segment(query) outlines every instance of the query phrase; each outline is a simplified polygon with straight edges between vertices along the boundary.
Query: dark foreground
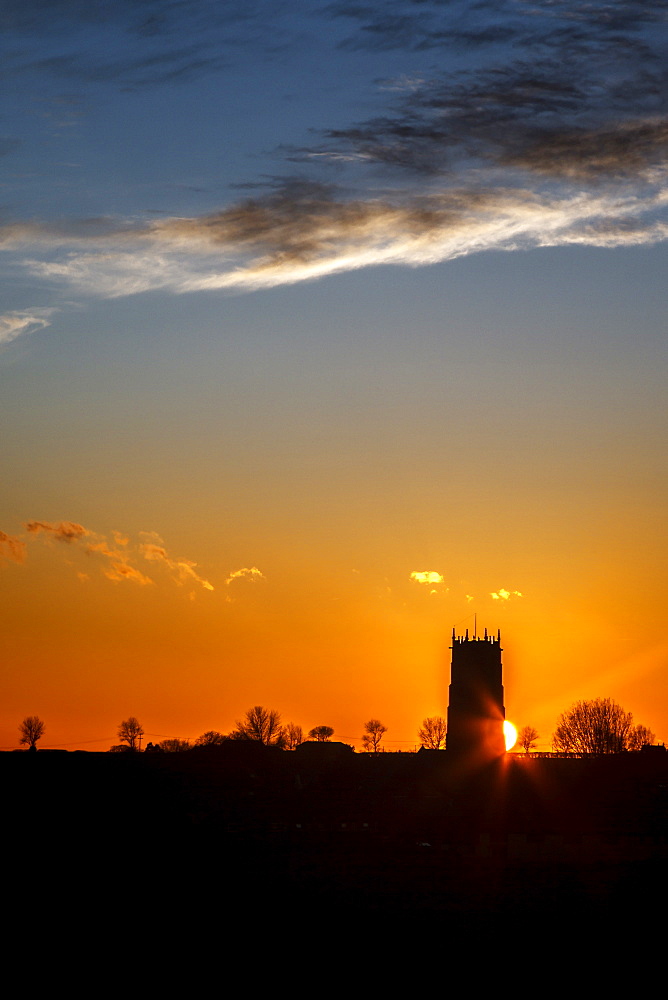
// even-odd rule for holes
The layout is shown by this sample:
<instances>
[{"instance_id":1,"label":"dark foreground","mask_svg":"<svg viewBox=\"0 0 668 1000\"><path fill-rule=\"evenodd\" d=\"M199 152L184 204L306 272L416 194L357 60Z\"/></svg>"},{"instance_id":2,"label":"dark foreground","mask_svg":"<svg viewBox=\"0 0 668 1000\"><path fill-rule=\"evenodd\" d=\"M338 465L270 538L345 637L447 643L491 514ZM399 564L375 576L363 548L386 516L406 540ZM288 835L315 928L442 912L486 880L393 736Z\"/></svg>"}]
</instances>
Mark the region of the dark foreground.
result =
<instances>
[{"instance_id":1,"label":"dark foreground","mask_svg":"<svg viewBox=\"0 0 668 1000\"><path fill-rule=\"evenodd\" d=\"M81 915L114 912L134 925L211 919L211 913L224 914L238 927L290 925L302 937L315 927L389 926L406 928L438 924L454 939L511 927L516 931L552 933L575 920L598 926L618 926L621 914L651 915L664 890L668 868L668 753L654 752L584 761L506 758L484 768L451 760L446 753L350 755L330 744L305 753L286 753L246 744L204 753L120 755L71 753L4 754L0 756L9 838L7 858L40 892L40 912L56 913L67 906Z\"/></svg>"}]
</instances>

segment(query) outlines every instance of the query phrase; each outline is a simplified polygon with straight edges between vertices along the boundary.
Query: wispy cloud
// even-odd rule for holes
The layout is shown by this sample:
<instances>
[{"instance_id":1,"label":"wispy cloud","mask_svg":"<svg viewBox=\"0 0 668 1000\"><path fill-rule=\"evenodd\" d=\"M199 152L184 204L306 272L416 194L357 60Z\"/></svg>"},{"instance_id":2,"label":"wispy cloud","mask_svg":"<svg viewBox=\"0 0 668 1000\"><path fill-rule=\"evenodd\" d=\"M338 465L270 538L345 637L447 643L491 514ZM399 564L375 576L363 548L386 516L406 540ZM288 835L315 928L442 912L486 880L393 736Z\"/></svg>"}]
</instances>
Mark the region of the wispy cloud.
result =
<instances>
[{"instance_id":1,"label":"wispy cloud","mask_svg":"<svg viewBox=\"0 0 668 1000\"><path fill-rule=\"evenodd\" d=\"M26 551L26 543L17 537L9 535L0 530L0 564L8 562L22 563L25 559Z\"/></svg>"},{"instance_id":2,"label":"wispy cloud","mask_svg":"<svg viewBox=\"0 0 668 1000\"><path fill-rule=\"evenodd\" d=\"M49 538L70 544L92 534L88 530L81 525L73 522L65 521L57 522L35 521L30 521L25 524L26 531L30 534L43 534Z\"/></svg>"},{"instance_id":3,"label":"wispy cloud","mask_svg":"<svg viewBox=\"0 0 668 1000\"><path fill-rule=\"evenodd\" d=\"M175 559L169 556L160 538L157 542L153 540L144 542L139 545L139 550L145 559L152 562L162 563L169 570L172 577L179 585L195 582L206 590L213 591L214 587L209 581L199 576L195 569L198 563L182 558Z\"/></svg>"},{"instance_id":4,"label":"wispy cloud","mask_svg":"<svg viewBox=\"0 0 668 1000\"><path fill-rule=\"evenodd\" d=\"M97 536L97 540L87 543L85 550L89 555L100 556L109 561L104 564L103 572L106 577L115 582L131 581L143 586L153 583L152 579L142 573L132 564L132 556L124 549L115 549L111 547L103 536ZM117 535L117 531L112 534Z\"/></svg>"},{"instance_id":5,"label":"wispy cloud","mask_svg":"<svg viewBox=\"0 0 668 1000\"><path fill-rule=\"evenodd\" d=\"M25 527L28 539L40 537L49 542L54 541L76 546L88 557L100 561L103 575L112 582L131 582L144 586L155 583L154 579L146 575L139 567L138 562L147 561L166 569L170 579L179 585L194 584L207 591L214 591L214 586L196 572L197 562L181 557L174 558L168 552L162 539L154 532L142 532L139 542L135 543L123 532L113 530L111 543L105 535L87 528L80 524L68 521L53 522L32 520L26 523ZM22 539L0 532L0 558L11 559L18 562L25 558L26 544ZM77 574L82 583L89 579L89 574L80 569Z\"/></svg>"},{"instance_id":6,"label":"wispy cloud","mask_svg":"<svg viewBox=\"0 0 668 1000\"><path fill-rule=\"evenodd\" d=\"M179 293L207 290L251 290L315 279L329 274L384 264L422 266L482 251L579 244L603 247L646 244L667 238L668 221L663 218L668 201L668 186L665 168L646 166L643 178L591 188L562 185L545 190L500 183L484 186L473 176L470 185L454 188L436 184L420 193L402 191L352 200L332 186L290 179L274 191L205 216L164 220L132 229L119 222L114 232L83 239L78 233L60 234L57 250L53 252L54 234L45 235L48 260L35 256L40 234L33 230L32 255L23 257L23 266L35 276L66 287L78 294L113 298L159 289ZM548 150L535 147L522 155L549 162ZM577 175L579 154L573 152L568 169ZM615 157L602 141L598 155L606 159ZM27 316L20 323L20 333L35 321ZM569 160L564 154L561 169L566 173Z\"/></svg>"},{"instance_id":7,"label":"wispy cloud","mask_svg":"<svg viewBox=\"0 0 668 1000\"><path fill-rule=\"evenodd\" d=\"M0 344L8 343L25 333L31 333L49 326L51 321L51 317L57 310L53 308L42 308L36 307L22 310L12 311L0 315Z\"/></svg>"}]
</instances>

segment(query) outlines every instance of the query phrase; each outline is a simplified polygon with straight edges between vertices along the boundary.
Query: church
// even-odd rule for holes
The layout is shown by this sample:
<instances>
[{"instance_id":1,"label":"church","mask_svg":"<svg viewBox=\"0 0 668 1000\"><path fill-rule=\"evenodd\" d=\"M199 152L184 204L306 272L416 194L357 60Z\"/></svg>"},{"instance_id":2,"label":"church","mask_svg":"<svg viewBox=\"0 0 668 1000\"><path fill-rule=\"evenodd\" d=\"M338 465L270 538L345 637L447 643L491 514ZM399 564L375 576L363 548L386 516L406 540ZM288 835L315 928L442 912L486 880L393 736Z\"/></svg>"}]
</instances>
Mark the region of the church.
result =
<instances>
[{"instance_id":1,"label":"church","mask_svg":"<svg viewBox=\"0 0 668 1000\"><path fill-rule=\"evenodd\" d=\"M486 628L483 637L477 636L469 637L469 630L462 636L457 637L453 628L452 641L452 651L447 730L447 750L458 755L494 757L506 752L503 725L505 718L500 629L496 637L488 635Z\"/></svg>"}]
</instances>

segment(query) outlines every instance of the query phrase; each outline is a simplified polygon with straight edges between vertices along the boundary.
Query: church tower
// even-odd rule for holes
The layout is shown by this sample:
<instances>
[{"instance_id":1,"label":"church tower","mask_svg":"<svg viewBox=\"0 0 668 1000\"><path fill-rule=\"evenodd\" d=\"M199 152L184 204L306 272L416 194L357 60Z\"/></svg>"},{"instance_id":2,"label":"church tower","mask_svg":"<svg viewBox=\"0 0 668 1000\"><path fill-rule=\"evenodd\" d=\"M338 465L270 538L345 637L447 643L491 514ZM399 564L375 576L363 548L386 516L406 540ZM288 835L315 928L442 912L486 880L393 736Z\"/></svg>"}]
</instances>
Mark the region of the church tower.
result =
<instances>
[{"instance_id":1,"label":"church tower","mask_svg":"<svg viewBox=\"0 0 668 1000\"><path fill-rule=\"evenodd\" d=\"M467 628L465 636L457 637L453 628L452 642L451 681L449 688L447 739L447 750L460 754L492 758L506 752L503 725L505 714L500 637L500 629L496 637L488 636L486 628L483 638L476 636L470 639Z\"/></svg>"}]
</instances>

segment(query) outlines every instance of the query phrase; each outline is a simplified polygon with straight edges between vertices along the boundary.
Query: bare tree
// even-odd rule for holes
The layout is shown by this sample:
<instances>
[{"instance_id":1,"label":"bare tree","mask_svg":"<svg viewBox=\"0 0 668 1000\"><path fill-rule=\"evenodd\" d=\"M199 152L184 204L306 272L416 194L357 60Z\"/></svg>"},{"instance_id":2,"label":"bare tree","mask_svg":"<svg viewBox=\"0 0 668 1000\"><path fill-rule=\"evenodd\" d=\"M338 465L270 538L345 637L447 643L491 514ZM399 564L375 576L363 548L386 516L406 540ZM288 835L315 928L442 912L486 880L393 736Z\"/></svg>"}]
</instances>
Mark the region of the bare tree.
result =
<instances>
[{"instance_id":1,"label":"bare tree","mask_svg":"<svg viewBox=\"0 0 668 1000\"><path fill-rule=\"evenodd\" d=\"M387 731L387 727L382 724L378 719L372 719L365 723L365 732L362 738L363 749L368 752L378 753L383 734Z\"/></svg>"},{"instance_id":2,"label":"bare tree","mask_svg":"<svg viewBox=\"0 0 668 1000\"><path fill-rule=\"evenodd\" d=\"M553 749L558 752L567 752L578 755L619 753L629 748L633 737L633 717L612 700L599 698L591 701L579 701L561 716L553 737Z\"/></svg>"},{"instance_id":3,"label":"bare tree","mask_svg":"<svg viewBox=\"0 0 668 1000\"><path fill-rule=\"evenodd\" d=\"M538 739L539 735L538 731L532 726L525 726L518 732L517 741L517 745L521 747L527 754L533 750Z\"/></svg>"},{"instance_id":4,"label":"bare tree","mask_svg":"<svg viewBox=\"0 0 668 1000\"><path fill-rule=\"evenodd\" d=\"M284 743L284 737L283 728L280 721L280 713L274 710L268 710L261 706L255 706L246 712L245 719L236 723L236 728L230 734L230 739L258 741L268 746L277 746L282 747Z\"/></svg>"},{"instance_id":5,"label":"bare tree","mask_svg":"<svg viewBox=\"0 0 668 1000\"><path fill-rule=\"evenodd\" d=\"M636 725L632 730L630 734L628 746L628 750L639 750L646 745L652 745L655 740L655 734L649 728L642 725Z\"/></svg>"},{"instance_id":6,"label":"bare tree","mask_svg":"<svg viewBox=\"0 0 668 1000\"><path fill-rule=\"evenodd\" d=\"M303 732L302 727L293 723L288 723L284 728L284 733L285 749L289 750L293 750L304 741Z\"/></svg>"},{"instance_id":7,"label":"bare tree","mask_svg":"<svg viewBox=\"0 0 668 1000\"><path fill-rule=\"evenodd\" d=\"M445 748L446 741L447 723L443 717L429 717L424 719L421 727L418 731L418 738L424 748L431 749L437 749Z\"/></svg>"},{"instance_id":8,"label":"bare tree","mask_svg":"<svg viewBox=\"0 0 668 1000\"><path fill-rule=\"evenodd\" d=\"M43 735L45 731L45 724L38 716L28 716L23 720L19 726L20 738L19 743L22 745L27 745L31 751L36 750L36 743Z\"/></svg>"},{"instance_id":9,"label":"bare tree","mask_svg":"<svg viewBox=\"0 0 668 1000\"><path fill-rule=\"evenodd\" d=\"M202 747L219 745L226 741L227 737L217 731L207 731L195 740L195 747Z\"/></svg>"},{"instance_id":10,"label":"bare tree","mask_svg":"<svg viewBox=\"0 0 668 1000\"><path fill-rule=\"evenodd\" d=\"M311 740L322 742L328 741L334 733L334 729L331 727L322 725L315 727L309 731L308 735Z\"/></svg>"},{"instance_id":11,"label":"bare tree","mask_svg":"<svg viewBox=\"0 0 668 1000\"><path fill-rule=\"evenodd\" d=\"M134 717L130 717L126 720L122 721L118 729L118 737L121 743L126 743L131 751L138 751L141 738L144 734L144 730L138 720Z\"/></svg>"},{"instance_id":12,"label":"bare tree","mask_svg":"<svg viewBox=\"0 0 668 1000\"><path fill-rule=\"evenodd\" d=\"M191 745L188 739L173 738L161 740L161 742L156 745L165 752L181 752L191 749Z\"/></svg>"}]
</instances>

